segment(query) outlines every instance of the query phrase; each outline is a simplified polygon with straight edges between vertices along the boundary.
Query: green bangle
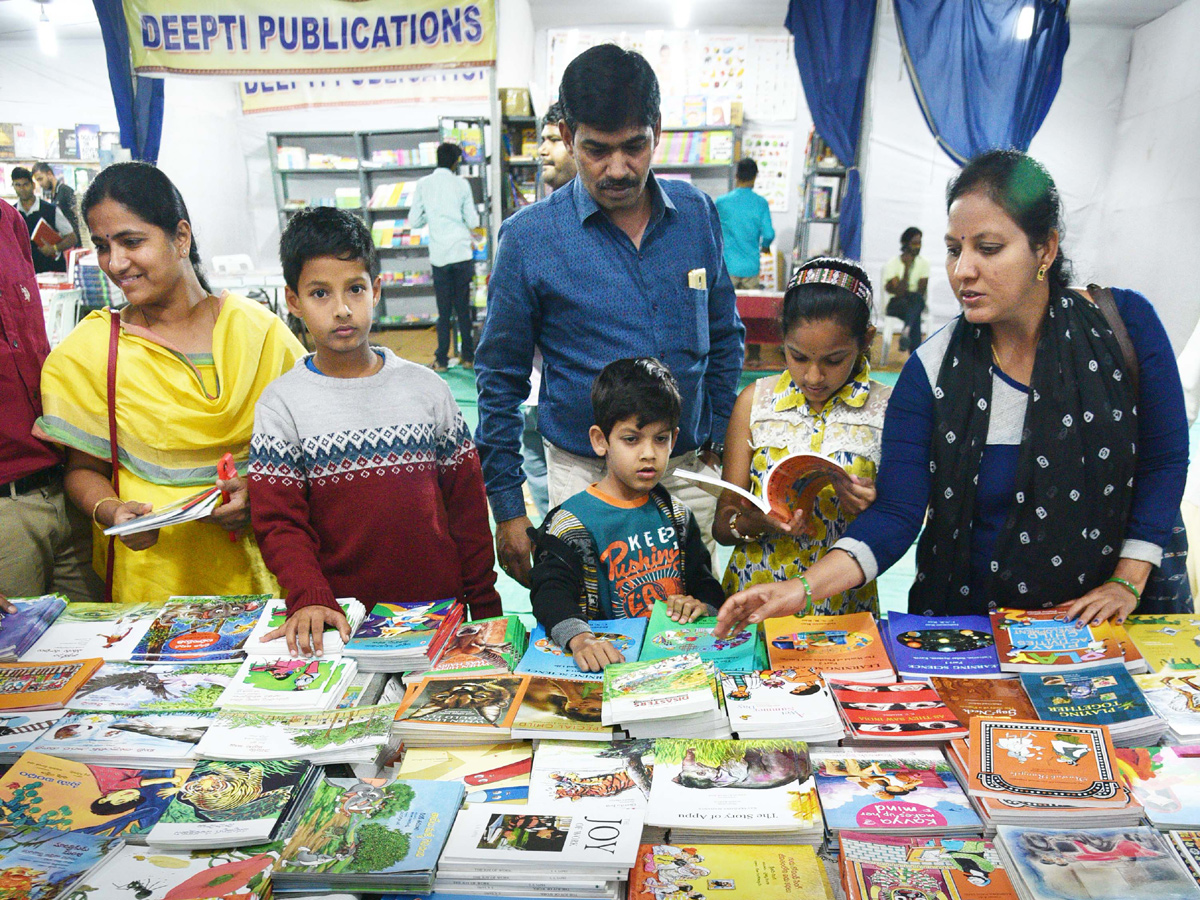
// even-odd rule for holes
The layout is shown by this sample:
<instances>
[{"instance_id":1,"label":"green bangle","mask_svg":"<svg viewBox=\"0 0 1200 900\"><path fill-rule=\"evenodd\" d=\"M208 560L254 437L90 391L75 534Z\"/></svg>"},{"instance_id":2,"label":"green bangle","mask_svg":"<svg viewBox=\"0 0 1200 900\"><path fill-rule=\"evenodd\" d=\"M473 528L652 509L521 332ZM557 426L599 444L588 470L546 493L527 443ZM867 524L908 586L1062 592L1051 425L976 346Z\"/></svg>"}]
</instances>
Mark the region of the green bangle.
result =
<instances>
[{"instance_id":1,"label":"green bangle","mask_svg":"<svg viewBox=\"0 0 1200 900\"><path fill-rule=\"evenodd\" d=\"M1108 578L1106 583L1112 583L1119 584L1130 592L1134 597L1136 602L1140 602L1140 591L1128 580L1115 576Z\"/></svg>"},{"instance_id":2,"label":"green bangle","mask_svg":"<svg viewBox=\"0 0 1200 900\"><path fill-rule=\"evenodd\" d=\"M805 574L800 574L798 578L805 590L805 607L799 615L804 615L813 604L813 592Z\"/></svg>"}]
</instances>

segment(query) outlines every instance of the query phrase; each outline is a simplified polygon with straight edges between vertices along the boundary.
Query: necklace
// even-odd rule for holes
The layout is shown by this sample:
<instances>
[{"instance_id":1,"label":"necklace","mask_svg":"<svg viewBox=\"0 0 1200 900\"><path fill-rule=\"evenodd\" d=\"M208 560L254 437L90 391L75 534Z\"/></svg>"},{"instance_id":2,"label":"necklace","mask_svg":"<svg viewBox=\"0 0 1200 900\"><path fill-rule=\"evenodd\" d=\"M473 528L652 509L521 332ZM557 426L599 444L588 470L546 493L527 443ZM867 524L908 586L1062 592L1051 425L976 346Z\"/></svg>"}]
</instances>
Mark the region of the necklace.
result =
<instances>
[{"instance_id":1,"label":"necklace","mask_svg":"<svg viewBox=\"0 0 1200 900\"><path fill-rule=\"evenodd\" d=\"M1000 363L996 349L993 342L990 347L994 363L997 368L1002 368Z\"/></svg>"}]
</instances>

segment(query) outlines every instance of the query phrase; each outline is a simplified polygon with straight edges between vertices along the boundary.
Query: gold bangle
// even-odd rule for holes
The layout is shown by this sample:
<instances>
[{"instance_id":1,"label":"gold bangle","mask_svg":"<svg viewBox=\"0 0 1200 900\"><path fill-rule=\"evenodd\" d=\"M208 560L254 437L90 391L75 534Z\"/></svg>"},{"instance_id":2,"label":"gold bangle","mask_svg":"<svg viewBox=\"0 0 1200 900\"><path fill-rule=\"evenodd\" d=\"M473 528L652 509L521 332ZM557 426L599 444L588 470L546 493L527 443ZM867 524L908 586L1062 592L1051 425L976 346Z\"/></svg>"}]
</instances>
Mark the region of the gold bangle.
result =
<instances>
[{"instance_id":1,"label":"gold bangle","mask_svg":"<svg viewBox=\"0 0 1200 900\"><path fill-rule=\"evenodd\" d=\"M94 524L100 527L105 527L97 520L96 515L101 505L105 502L114 501L120 504L123 502L118 496L108 496L98 501L94 506L91 515Z\"/></svg>"}]
</instances>

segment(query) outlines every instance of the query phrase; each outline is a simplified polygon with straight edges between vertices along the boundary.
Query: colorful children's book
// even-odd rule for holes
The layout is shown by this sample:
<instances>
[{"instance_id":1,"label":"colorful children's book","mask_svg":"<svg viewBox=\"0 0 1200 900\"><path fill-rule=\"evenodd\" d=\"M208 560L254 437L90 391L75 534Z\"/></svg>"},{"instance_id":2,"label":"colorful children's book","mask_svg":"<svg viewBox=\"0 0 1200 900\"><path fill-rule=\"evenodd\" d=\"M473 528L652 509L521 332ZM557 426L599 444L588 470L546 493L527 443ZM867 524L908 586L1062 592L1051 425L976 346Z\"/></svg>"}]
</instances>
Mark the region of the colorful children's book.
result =
<instances>
[{"instance_id":1,"label":"colorful children's book","mask_svg":"<svg viewBox=\"0 0 1200 900\"><path fill-rule=\"evenodd\" d=\"M25 663L0 663L0 710L33 710L62 708L103 663L101 659L84 659L67 662Z\"/></svg>"},{"instance_id":2,"label":"colorful children's book","mask_svg":"<svg viewBox=\"0 0 1200 900\"><path fill-rule=\"evenodd\" d=\"M1037 714L1016 677L993 679L931 677L930 682L944 702L961 722L968 724L971 719L980 716L991 718L1038 719Z\"/></svg>"},{"instance_id":3,"label":"colorful children's book","mask_svg":"<svg viewBox=\"0 0 1200 900\"><path fill-rule=\"evenodd\" d=\"M62 710L44 710L42 711L14 712L0 714L0 764L12 764L53 724L67 714Z\"/></svg>"},{"instance_id":4,"label":"colorful children's book","mask_svg":"<svg viewBox=\"0 0 1200 900\"><path fill-rule=\"evenodd\" d=\"M772 669L812 669L828 678L864 681L893 681L895 674L871 614L863 612L846 615L787 617L769 619L764 623L767 647Z\"/></svg>"},{"instance_id":5,"label":"colorful children's book","mask_svg":"<svg viewBox=\"0 0 1200 900\"><path fill-rule=\"evenodd\" d=\"M1142 806L1151 823L1159 830L1200 828L1200 746L1194 745L1160 747L1116 748L1117 767L1136 799Z\"/></svg>"},{"instance_id":6,"label":"colorful children's book","mask_svg":"<svg viewBox=\"0 0 1200 900\"><path fill-rule=\"evenodd\" d=\"M555 738L570 740L611 740L613 727L602 724L602 684L590 681L575 681L537 676L528 676L527 685L511 727L512 737L532 739Z\"/></svg>"},{"instance_id":7,"label":"colorful children's book","mask_svg":"<svg viewBox=\"0 0 1200 900\"><path fill-rule=\"evenodd\" d=\"M1180 856L1188 866L1193 877L1200 885L1200 831L1192 830L1171 830L1169 835L1176 849Z\"/></svg>"},{"instance_id":8,"label":"colorful children's book","mask_svg":"<svg viewBox=\"0 0 1200 900\"><path fill-rule=\"evenodd\" d=\"M681 883L689 885L692 893L716 900L832 900L834 895L823 864L810 845L728 845L699 843L685 848L664 844L643 844L639 847L638 862L630 872L628 900L674 900L673 896L686 897L681 887L677 894L671 890Z\"/></svg>"},{"instance_id":9,"label":"colorful children's book","mask_svg":"<svg viewBox=\"0 0 1200 900\"><path fill-rule=\"evenodd\" d=\"M678 717L713 709L716 705L703 662L694 654L683 654L660 660L611 664L604 670L602 722L607 725L667 717Z\"/></svg>"},{"instance_id":10,"label":"colorful children's book","mask_svg":"<svg viewBox=\"0 0 1200 900\"><path fill-rule=\"evenodd\" d=\"M610 743L586 743L546 740L538 743L529 782L530 805L567 811L644 810L649 797L655 761L653 740L618 741Z\"/></svg>"},{"instance_id":11,"label":"colorful children's book","mask_svg":"<svg viewBox=\"0 0 1200 900\"><path fill-rule=\"evenodd\" d=\"M386 756L397 706L375 706L316 713L299 714L234 711L222 711L196 747L195 754L198 758L216 760L273 760L306 759L316 764L375 762Z\"/></svg>"},{"instance_id":12,"label":"colorful children's book","mask_svg":"<svg viewBox=\"0 0 1200 900\"><path fill-rule=\"evenodd\" d=\"M460 807L464 791L462 784L449 781L356 781L349 779L329 779L320 785L281 854L280 864L273 878L278 888L303 891L337 890L375 892L429 888L442 851ZM496 808L487 806L478 808L486 811Z\"/></svg>"},{"instance_id":13,"label":"colorful children's book","mask_svg":"<svg viewBox=\"0 0 1200 900\"><path fill-rule=\"evenodd\" d=\"M525 741L472 746L416 747L406 750L397 774L402 779L450 781L462 784L466 792L465 803L528 803L533 754L532 745Z\"/></svg>"},{"instance_id":14,"label":"colorful children's book","mask_svg":"<svg viewBox=\"0 0 1200 900\"><path fill-rule=\"evenodd\" d=\"M528 639L528 632L518 616L511 615L462 623L448 643L433 671L466 674L506 674L512 672L521 659Z\"/></svg>"},{"instance_id":15,"label":"colorful children's book","mask_svg":"<svg viewBox=\"0 0 1200 900\"><path fill-rule=\"evenodd\" d=\"M887 615L889 653L901 678L924 678L932 676L988 678L1000 678L1001 674L989 620L983 616L928 617L891 611Z\"/></svg>"},{"instance_id":16,"label":"colorful children's book","mask_svg":"<svg viewBox=\"0 0 1200 900\"><path fill-rule=\"evenodd\" d=\"M943 754L938 750L913 747L896 747L883 750L868 751L862 748L814 749L811 754L813 771L826 821L831 831L860 831L922 834L978 833L982 825Z\"/></svg>"},{"instance_id":17,"label":"colorful children's book","mask_svg":"<svg viewBox=\"0 0 1200 900\"><path fill-rule=\"evenodd\" d=\"M139 665L107 661L76 693L66 705L71 711L143 711L206 710L215 708L217 702L237 673L237 664Z\"/></svg>"},{"instance_id":18,"label":"colorful children's book","mask_svg":"<svg viewBox=\"0 0 1200 900\"><path fill-rule=\"evenodd\" d=\"M409 736L425 732L443 735L483 735L490 741L507 739L528 683L528 676L512 675L477 677L466 675L429 675L410 688L400 708L396 728L408 741Z\"/></svg>"},{"instance_id":19,"label":"colorful children's book","mask_svg":"<svg viewBox=\"0 0 1200 900\"><path fill-rule=\"evenodd\" d=\"M218 662L239 661L245 657L245 642L270 598L268 594L239 596L173 597L163 607L130 656L133 662Z\"/></svg>"},{"instance_id":20,"label":"colorful children's book","mask_svg":"<svg viewBox=\"0 0 1200 900\"><path fill-rule=\"evenodd\" d=\"M830 691L818 675L809 670L767 670L743 674L726 674L721 677L731 730L743 739L774 737L796 738L812 742L827 742L840 740L845 734L837 708Z\"/></svg>"},{"instance_id":21,"label":"colorful children's book","mask_svg":"<svg viewBox=\"0 0 1200 900\"><path fill-rule=\"evenodd\" d=\"M117 767L181 767L194 765L193 749L217 715L211 711L196 712L132 713L73 713L65 715L31 745L31 749L52 756L85 761L93 764Z\"/></svg>"},{"instance_id":22,"label":"colorful children's book","mask_svg":"<svg viewBox=\"0 0 1200 900\"><path fill-rule=\"evenodd\" d=\"M826 488L842 483L850 483L849 475L843 467L832 459L813 453L796 453L785 457L774 463L763 481L765 495L761 498L750 491L716 477L697 472L679 470L679 477L698 482L707 489L717 494L724 490L728 490L748 500L764 513L785 522L790 520L795 510L813 510L819 493Z\"/></svg>"},{"instance_id":23,"label":"colorful children's book","mask_svg":"<svg viewBox=\"0 0 1200 900\"><path fill-rule=\"evenodd\" d=\"M1171 615L1132 615L1124 623L1125 630L1144 658L1150 669L1156 672L1168 669L1200 669L1200 616L1193 614L1175 614Z\"/></svg>"},{"instance_id":24,"label":"colorful children's book","mask_svg":"<svg viewBox=\"0 0 1200 900\"><path fill-rule=\"evenodd\" d=\"M974 796L1022 802L1049 802L1065 806L1111 805L1118 808L1126 805L1127 799L1117 774L1114 749L1105 726L977 718L971 721L966 790Z\"/></svg>"},{"instance_id":25,"label":"colorful children's book","mask_svg":"<svg viewBox=\"0 0 1200 900\"><path fill-rule=\"evenodd\" d=\"M1193 670L1164 668L1155 674L1134 675L1134 680L1155 713L1165 721L1174 739L1181 743L1190 743L1200 738L1200 670Z\"/></svg>"},{"instance_id":26,"label":"colorful children's book","mask_svg":"<svg viewBox=\"0 0 1200 900\"><path fill-rule=\"evenodd\" d=\"M653 778L645 820L649 826L681 828L689 831L800 834L820 830L821 816L811 780L812 770L805 744L788 740L758 740L746 741L683 739L660 739L655 742Z\"/></svg>"},{"instance_id":27,"label":"colorful children's book","mask_svg":"<svg viewBox=\"0 0 1200 900\"><path fill-rule=\"evenodd\" d=\"M263 900L271 896L270 875L277 858L279 844L264 847L224 848L217 850L175 851L156 849L151 854L143 847L126 847L109 855L87 880L91 883L102 888L89 896L96 900L219 900L230 897L239 900Z\"/></svg>"},{"instance_id":28,"label":"colorful children's book","mask_svg":"<svg viewBox=\"0 0 1200 900\"><path fill-rule=\"evenodd\" d=\"M244 649L247 656L278 657L287 654L286 640L282 636L269 641L264 641L265 636L286 624L287 616L285 599L269 598L246 641ZM367 615L364 606L353 598L339 598L336 602L345 614L352 636ZM340 634L334 626L327 624L322 635L322 652L325 657L338 656L344 651L344 644Z\"/></svg>"},{"instance_id":29,"label":"colorful children's book","mask_svg":"<svg viewBox=\"0 0 1200 900\"><path fill-rule=\"evenodd\" d=\"M703 661L715 663L724 673L743 673L755 670L755 648L758 626L751 626L723 639L713 635L717 622L716 617L702 617L690 623L675 622L668 617L666 602L654 602L647 629L640 660L654 660L684 653L696 653Z\"/></svg>"},{"instance_id":30,"label":"colorful children's book","mask_svg":"<svg viewBox=\"0 0 1200 900\"><path fill-rule=\"evenodd\" d=\"M1067 620L1057 609L1035 610L1001 609L989 613L1001 670L1007 672L1044 671L1048 668L1083 668L1107 665L1111 662L1123 662L1124 656L1119 643L1115 640L1106 622L1096 625Z\"/></svg>"},{"instance_id":31,"label":"colorful children's book","mask_svg":"<svg viewBox=\"0 0 1200 900\"><path fill-rule=\"evenodd\" d=\"M921 742L928 741L945 741L966 736L967 730L940 698L934 688L924 681L901 681L890 683L854 682L832 682L831 689L851 739L862 742L895 741Z\"/></svg>"},{"instance_id":32,"label":"colorful children's book","mask_svg":"<svg viewBox=\"0 0 1200 900\"><path fill-rule=\"evenodd\" d=\"M23 662L50 661L58 662L83 658L97 657L109 661L127 661L160 610L161 606L143 602L125 603L71 603L35 644L22 657Z\"/></svg>"},{"instance_id":33,"label":"colorful children's book","mask_svg":"<svg viewBox=\"0 0 1200 900\"><path fill-rule=\"evenodd\" d=\"M1040 719L1045 721L1078 722L1107 725L1114 740L1124 742L1131 734L1148 739L1136 743L1153 743L1161 736L1165 723L1156 716L1123 664L1118 663L1084 670L1061 670L1051 673L1021 673L1021 682Z\"/></svg>"},{"instance_id":34,"label":"colorful children's book","mask_svg":"<svg viewBox=\"0 0 1200 900\"><path fill-rule=\"evenodd\" d=\"M844 831L840 834L840 863L847 900L878 900L883 897L940 898L947 900L1017 900L1018 896L991 841L976 838L920 837Z\"/></svg>"},{"instance_id":35,"label":"colorful children's book","mask_svg":"<svg viewBox=\"0 0 1200 900\"><path fill-rule=\"evenodd\" d=\"M22 657L42 636L68 605L67 598L59 594L51 594L38 597L8 599L16 608L16 613L5 613L0 620L0 662L13 662Z\"/></svg>"},{"instance_id":36,"label":"colorful children's book","mask_svg":"<svg viewBox=\"0 0 1200 900\"><path fill-rule=\"evenodd\" d=\"M189 774L190 768L136 769L108 768L50 756L36 752L25 752L7 772L0 788L0 827L15 829L42 827L122 839L132 843L145 843L145 836L159 819Z\"/></svg>"},{"instance_id":37,"label":"colorful children's book","mask_svg":"<svg viewBox=\"0 0 1200 900\"><path fill-rule=\"evenodd\" d=\"M366 618L346 647L345 654L358 662L360 671L419 672L429 670L438 660L446 645L463 619L463 607L454 599L427 603L377 603L370 610Z\"/></svg>"},{"instance_id":38,"label":"colorful children's book","mask_svg":"<svg viewBox=\"0 0 1200 900\"><path fill-rule=\"evenodd\" d=\"M221 492L213 485L191 495L167 504L138 517L119 524L110 526L102 531L105 536L126 536L159 529L198 520L209 516L221 501Z\"/></svg>"},{"instance_id":39,"label":"colorful children's book","mask_svg":"<svg viewBox=\"0 0 1200 900\"><path fill-rule=\"evenodd\" d=\"M335 656L331 658L320 657L252 657L244 660L215 704L222 709L261 710L276 712L319 712L336 708L348 685L358 672L354 659Z\"/></svg>"},{"instance_id":40,"label":"colorful children's book","mask_svg":"<svg viewBox=\"0 0 1200 900\"><path fill-rule=\"evenodd\" d=\"M295 760L229 762L200 761L186 780L146 839L150 846L171 849L210 849L258 845L286 836L290 809L304 807L321 776L320 770L306 762Z\"/></svg>"},{"instance_id":41,"label":"colorful children's book","mask_svg":"<svg viewBox=\"0 0 1200 900\"><path fill-rule=\"evenodd\" d=\"M558 646L547 634L542 625L538 624L531 634L527 649L514 671L518 674L527 674L582 681L603 681L603 672L582 672L575 663L569 651ZM622 655L628 664L640 660L648 622L645 618L624 618L608 620L594 620L587 622L595 637L611 642Z\"/></svg>"},{"instance_id":42,"label":"colorful children's book","mask_svg":"<svg viewBox=\"0 0 1200 900\"><path fill-rule=\"evenodd\" d=\"M32 828L26 831L17 831L0 837L0 890L5 898L13 900L55 900L75 897L75 888L86 880L93 880L88 876L106 856L123 846L121 840L77 832L69 833L50 828Z\"/></svg>"},{"instance_id":43,"label":"colorful children's book","mask_svg":"<svg viewBox=\"0 0 1200 900\"><path fill-rule=\"evenodd\" d=\"M1149 827L1066 829L1025 828L1001 824L997 830L996 845L1000 849L1010 876L1022 885L1022 896L1034 900L1131 900L1145 898L1157 900L1200 900L1200 889L1164 835Z\"/></svg>"}]
</instances>

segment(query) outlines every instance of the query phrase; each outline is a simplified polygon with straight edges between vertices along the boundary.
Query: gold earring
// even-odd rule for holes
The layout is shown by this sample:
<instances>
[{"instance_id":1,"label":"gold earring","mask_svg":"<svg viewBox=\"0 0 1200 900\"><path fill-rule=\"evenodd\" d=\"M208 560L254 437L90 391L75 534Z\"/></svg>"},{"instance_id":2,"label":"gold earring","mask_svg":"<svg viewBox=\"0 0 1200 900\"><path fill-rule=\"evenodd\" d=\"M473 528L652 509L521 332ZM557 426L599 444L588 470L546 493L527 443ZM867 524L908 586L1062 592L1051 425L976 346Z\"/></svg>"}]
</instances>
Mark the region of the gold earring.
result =
<instances>
[{"instance_id":1,"label":"gold earring","mask_svg":"<svg viewBox=\"0 0 1200 900\"><path fill-rule=\"evenodd\" d=\"M1039 282L1045 280L1048 269L1047 265L1043 264L1038 270L1036 278Z\"/></svg>"}]
</instances>

